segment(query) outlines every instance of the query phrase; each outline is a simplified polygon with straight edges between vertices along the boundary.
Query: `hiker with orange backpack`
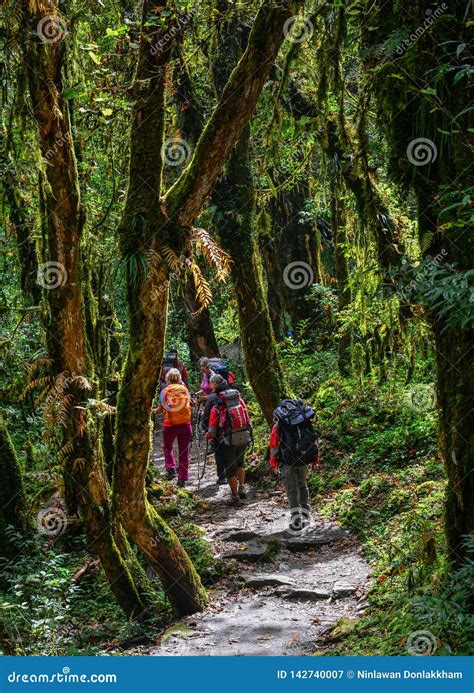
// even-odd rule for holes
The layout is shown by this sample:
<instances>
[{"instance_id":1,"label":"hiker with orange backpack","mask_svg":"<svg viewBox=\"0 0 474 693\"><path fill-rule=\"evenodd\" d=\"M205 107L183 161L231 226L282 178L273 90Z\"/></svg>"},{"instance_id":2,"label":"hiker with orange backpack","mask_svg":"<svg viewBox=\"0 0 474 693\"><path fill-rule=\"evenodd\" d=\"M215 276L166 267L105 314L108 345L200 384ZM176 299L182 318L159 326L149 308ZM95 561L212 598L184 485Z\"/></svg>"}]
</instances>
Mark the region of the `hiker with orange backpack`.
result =
<instances>
[{"instance_id":1,"label":"hiker with orange backpack","mask_svg":"<svg viewBox=\"0 0 474 693\"><path fill-rule=\"evenodd\" d=\"M184 488L188 479L190 444L192 436L191 413L191 397L189 391L181 379L180 370L171 367L165 375L165 385L160 394L160 402L157 409L158 413L164 412L163 438L163 451L165 459L165 467L169 481L176 477L176 461L173 450L173 444L177 439L179 452L178 473L178 485Z\"/></svg>"},{"instance_id":2,"label":"hiker with orange backpack","mask_svg":"<svg viewBox=\"0 0 474 693\"><path fill-rule=\"evenodd\" d=\"M239 506L242 499L246 498L245 483L245 473L244 462L246 449L252 441L252 428L249 416L244 402L238 390L225 385L218 388L216 395L216 402L210 413L208 432L206 434L207 439L215 442L216 448L222 457L222 462L231 493L231 505ZM216 376L211 376L212 381Z\"/></svg>"}]
</instances>

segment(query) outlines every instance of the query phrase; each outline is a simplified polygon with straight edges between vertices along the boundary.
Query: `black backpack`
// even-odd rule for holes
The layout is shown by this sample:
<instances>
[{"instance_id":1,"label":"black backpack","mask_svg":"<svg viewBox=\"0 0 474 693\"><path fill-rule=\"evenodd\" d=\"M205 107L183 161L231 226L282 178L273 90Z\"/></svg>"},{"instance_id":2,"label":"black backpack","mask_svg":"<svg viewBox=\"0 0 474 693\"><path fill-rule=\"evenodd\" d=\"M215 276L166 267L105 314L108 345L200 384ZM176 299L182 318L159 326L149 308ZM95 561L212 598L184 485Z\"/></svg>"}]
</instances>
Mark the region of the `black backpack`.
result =
<instances>
[{"instance_id":1,"label":"black backpack","mask_svg":"<svg viewBox=\"0 0 474 693\"><path fill-rule=\"evenodd\" d=\"M294 466L301 466L313 463L319 452L315 432L311 420L314 415L314 411L300 399L284 399L274 412L275 421L278 427L280 438L280 444L277 458L279 463Z\"/></svg>"},{"instance_id":2,"label":"black backpack","mask_svg":"<svg viewBox=\"0 0 474 693\"><path fill-rule=\"evenodd\" d=\"M179 370L182 376L182 367L180 363L179 364L178 354L175 350L164 354L163 358L161 371L160 376L160 390L166 386L166 376L171 368L175 368Z\"/></svg>"},{"instance_id":3,"label":"black backpack","mask_svg":"<svg viewBox=\"0 0 474 693\"><path fill-rule=\"evenodd\" d=\"M229 365L227 360L218 357L214 357L209 359L209 367L213 373L221 376L226 380L228 380L229 374Z\"/></svg>"}]
</instances>

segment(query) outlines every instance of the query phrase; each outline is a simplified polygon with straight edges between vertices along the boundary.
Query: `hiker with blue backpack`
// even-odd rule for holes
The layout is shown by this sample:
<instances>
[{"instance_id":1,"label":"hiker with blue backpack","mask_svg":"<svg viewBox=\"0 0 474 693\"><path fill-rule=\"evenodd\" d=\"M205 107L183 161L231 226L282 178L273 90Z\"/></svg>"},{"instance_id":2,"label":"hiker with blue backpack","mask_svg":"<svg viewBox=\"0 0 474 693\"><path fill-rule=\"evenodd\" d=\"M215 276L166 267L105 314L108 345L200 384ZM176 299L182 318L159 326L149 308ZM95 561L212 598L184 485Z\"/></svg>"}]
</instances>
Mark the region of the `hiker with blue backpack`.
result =
<instances>
[{"instance_id":1,"label":"hiker with blue backpack","mask_svg":"<svg viewBox=\"0 0 474 693\"><path fill-rule=\"evenodd\" d=\"M244 461L246 449L252 441L252 428L249 416L244 402L238 390L229 386L222 376L215 374L210 379L215 391L215 398L210 405L209 425L206 435L207 439L215 444L216 460L220 457L231 493L231 505L239 506L242 500L246 498Z\"/></svg>"},{"instance_id":2,"label":"hiker with blue backpack","mask_svg":"<svg viewBox=\"0 0 474 693\"><path fill-rule=\"evenodd\" d=\"M228 362L226 359L215 357L211 358L203 357L198 360L198 366L202 374L200 386L200 390L196 394L199 399L203 401L211 394L212 390L210 383L210 379L213 374L219 375L226 380L229 385L233 384L235 379L234 374L230 371Z\"/></svg>"},{"instance_id":3,"label":"hiker with blue backpack","mask_svg":"<svg viewBox=\"0 0 474 693\"><path fill-rule=\"evenodd\" d=\"M276 473L280 472L285 486L290 510L290 531L301 531L310 524L309 490L307 483L309 468L315 469L320 460L318 446L312 420L315 414L314 410L300 399L284 399L274 411L274 423L271 434L270 443L270 462Z\"/></svg>"}]
</instances>

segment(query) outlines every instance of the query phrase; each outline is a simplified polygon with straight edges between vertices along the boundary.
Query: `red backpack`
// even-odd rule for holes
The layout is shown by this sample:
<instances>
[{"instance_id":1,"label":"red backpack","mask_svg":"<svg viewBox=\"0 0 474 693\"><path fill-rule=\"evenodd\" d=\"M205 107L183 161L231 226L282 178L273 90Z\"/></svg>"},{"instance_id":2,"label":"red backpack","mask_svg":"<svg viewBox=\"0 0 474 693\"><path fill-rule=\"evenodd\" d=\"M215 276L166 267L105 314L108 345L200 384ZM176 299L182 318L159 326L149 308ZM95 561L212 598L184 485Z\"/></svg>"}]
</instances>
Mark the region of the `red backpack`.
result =
<instances>
[{"instance_id":1,"label":"red backpack","mask_svg":"<svg viewBox=\"0 0 474 693\"><path fill-rule=\"evenodd\" d=\"M238 390L234 389L228 389L219 393L216 407L219 415L219 429L222 435L222 441L225 445L241 447L247 445L252 442L252 427L245 404Z\"/></svg>"}]
</instances>

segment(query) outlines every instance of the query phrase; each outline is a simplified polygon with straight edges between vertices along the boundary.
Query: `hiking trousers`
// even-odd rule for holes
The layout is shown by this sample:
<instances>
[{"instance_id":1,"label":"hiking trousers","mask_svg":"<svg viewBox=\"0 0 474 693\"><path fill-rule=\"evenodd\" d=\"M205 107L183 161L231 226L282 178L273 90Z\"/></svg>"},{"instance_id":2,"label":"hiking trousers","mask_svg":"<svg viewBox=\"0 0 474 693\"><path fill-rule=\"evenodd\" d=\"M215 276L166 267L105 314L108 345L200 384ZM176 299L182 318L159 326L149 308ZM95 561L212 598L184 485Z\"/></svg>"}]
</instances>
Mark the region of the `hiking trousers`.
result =
<instances>
[{"instance_id":1,"label":"hiking trousers","mask_svg":"<svg viewBox=\"0 0 474 693\"><path fill-rule=\"evenodd\" d=\"M173 450L173 444L177 438L179 455L178 474L179 481L188 481L189 455L192 432L191 422L187 424L169 425L163 425L163 451L165 459L165 467L167 471L176 471L176 461Z\"/></svg>"},{"instance_id":2,"label":"hiking trousers","mask_svg":"<svg viewBox=\"0 0 474 693\"><path fill-rule=\"evenodd\" d=\"M309 490L307 485L308 465L295 466L283 464L281 467L281 472L287 495L290 511L292 514L304 509L309 511Z\"/></svg>"}]
</instances>

